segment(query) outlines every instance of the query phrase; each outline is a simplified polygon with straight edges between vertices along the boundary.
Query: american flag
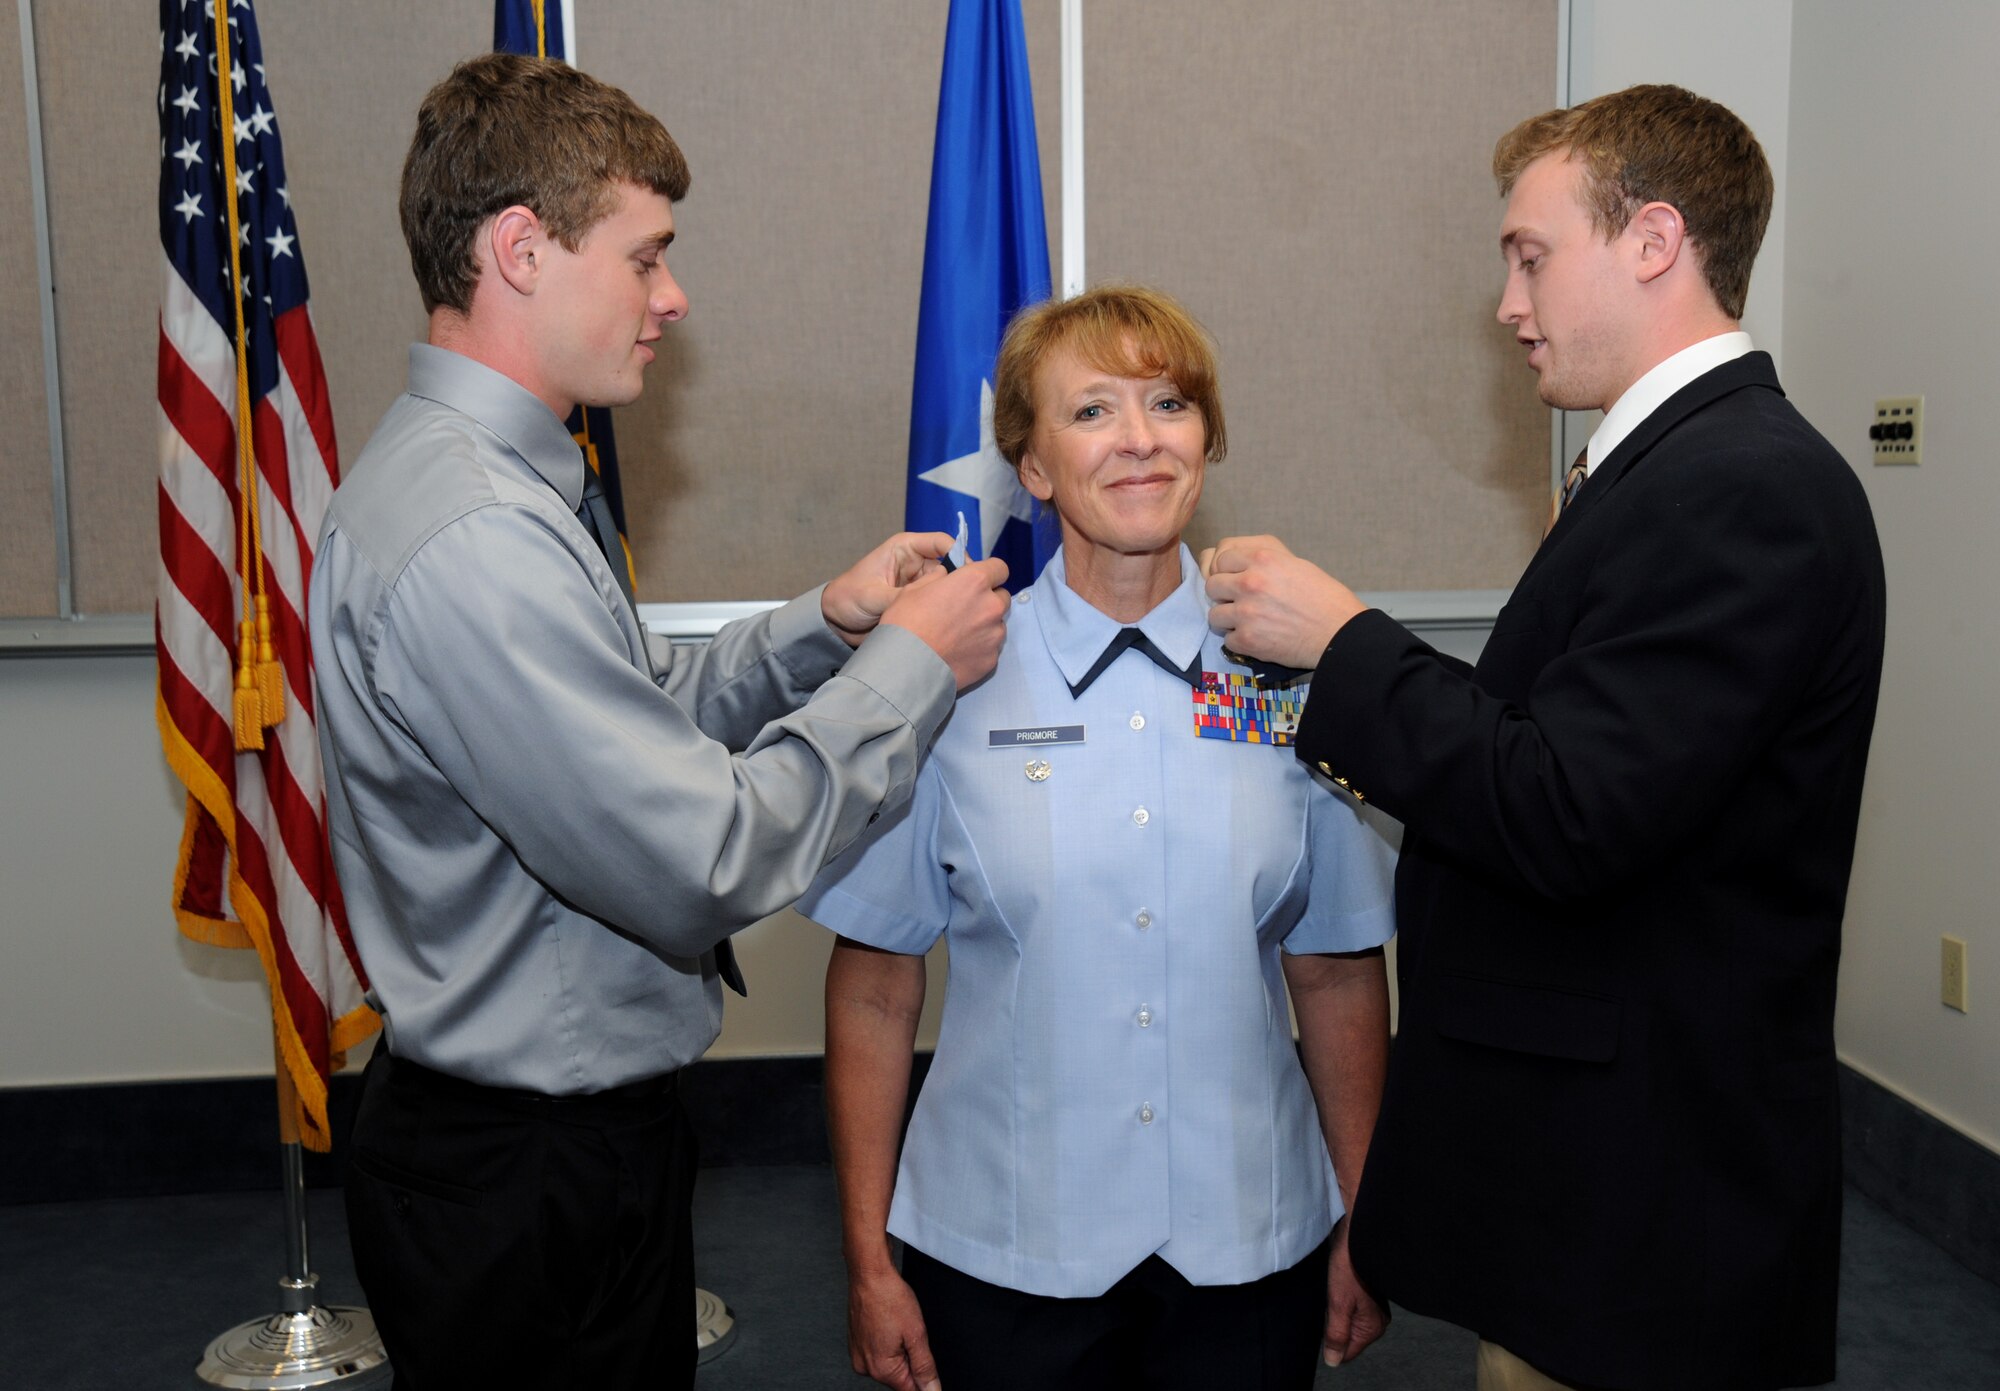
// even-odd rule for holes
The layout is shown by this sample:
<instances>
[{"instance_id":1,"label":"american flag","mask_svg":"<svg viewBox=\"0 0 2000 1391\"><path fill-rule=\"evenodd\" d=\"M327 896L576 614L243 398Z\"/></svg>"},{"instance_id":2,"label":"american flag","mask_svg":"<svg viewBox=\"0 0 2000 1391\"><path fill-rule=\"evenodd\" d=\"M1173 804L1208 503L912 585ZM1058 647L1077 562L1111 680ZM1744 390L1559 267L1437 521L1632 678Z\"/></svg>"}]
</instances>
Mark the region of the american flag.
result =
<instances>
[{"instance_id":1,"label":"american flag","mask_svg":"<svg viewBox=\"0 0 2000 1391\"><path fill-rule=\"evenodd\" d=\"M328 850L304 603L313 550L338 474L334 431L258 31L249 0L161 0L160 225L165 262L158 359L161 566L157 600L158 718L168 762L188 790L185 829L172 891L179 928L195 941L257 949L270 984L277 1052L298 1099L296 1122L305 1145L327 1148L326 1080L346 1049L373 1033L379 1021L363 1001L365 977L349 936ZM246 462L236 428L247 398L252 452ZM259 593L267 600L268 647L257 630ZM227 59L218 61L218 3ZM230 286L241 277L240 313Z\"/></svg>"}]
</instances>

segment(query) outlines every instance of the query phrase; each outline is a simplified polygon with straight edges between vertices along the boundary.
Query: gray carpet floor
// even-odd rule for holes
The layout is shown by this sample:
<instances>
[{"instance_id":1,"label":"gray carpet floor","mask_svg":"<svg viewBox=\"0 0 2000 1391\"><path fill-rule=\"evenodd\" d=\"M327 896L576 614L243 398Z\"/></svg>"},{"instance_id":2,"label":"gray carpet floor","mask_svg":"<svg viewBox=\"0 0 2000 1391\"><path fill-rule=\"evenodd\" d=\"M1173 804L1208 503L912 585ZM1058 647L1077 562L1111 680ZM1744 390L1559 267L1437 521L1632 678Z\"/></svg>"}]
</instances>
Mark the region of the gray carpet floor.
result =
<instances>
[{"instance_id":1,"label":"gray carpet floor","mask_svg":"<svg viewBox=\"0 0 2000 1391\"><path fill-rule=\"evenodd\" d=\"M202 1386L192 1372L208 1340L240 1321L273 1311L282 1253L282 1218L276 1194L222 1194L0 1208L0 1389L38 1391L110 1387L175 1391ZM704 1170L695 1207L700 1282L728 1302L740 1320L733 1344L700 1369L700 1391L862 1391L868 1384L847 1370L843 1290L832 1174L821 1167L771 1167ZM1993 1391L2000 1386L2000 1291L1849 1189L1841 1293L1840 1391ZM1473 1339L1460 1329L1399 1312L1388 1335L1358 1363L1320 1373L1318 1387L1348 1391L1470 1391ZM309 1195L313 1257L326 1303L358 1303L338 1192L317 1190ZM387 1378L367 1378L347 1385L379 1388Z\"/></svg>"}]
</instances>

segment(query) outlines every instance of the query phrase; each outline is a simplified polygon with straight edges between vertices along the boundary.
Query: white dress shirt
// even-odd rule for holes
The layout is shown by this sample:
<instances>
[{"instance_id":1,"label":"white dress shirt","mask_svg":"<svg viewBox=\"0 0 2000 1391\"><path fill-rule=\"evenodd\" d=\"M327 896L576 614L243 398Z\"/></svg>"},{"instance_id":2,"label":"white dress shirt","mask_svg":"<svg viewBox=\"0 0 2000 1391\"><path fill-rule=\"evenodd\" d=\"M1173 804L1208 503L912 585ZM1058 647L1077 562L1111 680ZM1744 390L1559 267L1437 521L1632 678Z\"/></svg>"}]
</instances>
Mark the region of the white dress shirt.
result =
<instances>
[{"instance_id":1,"label":"white dress shirt","mask_svg":"<svg viewBox=\"0 0 2000 1391\"><path fill-rule=\"evenodd\" d=\"M1713 336L1679 351L1654 366L1623 393L1606 414L1588 441L1586 474L1594 471L1632 431L1679 390L1717 367L1749 353L1753 347L1750 335L1739 330Z\"/></svg>"}]
</instances>

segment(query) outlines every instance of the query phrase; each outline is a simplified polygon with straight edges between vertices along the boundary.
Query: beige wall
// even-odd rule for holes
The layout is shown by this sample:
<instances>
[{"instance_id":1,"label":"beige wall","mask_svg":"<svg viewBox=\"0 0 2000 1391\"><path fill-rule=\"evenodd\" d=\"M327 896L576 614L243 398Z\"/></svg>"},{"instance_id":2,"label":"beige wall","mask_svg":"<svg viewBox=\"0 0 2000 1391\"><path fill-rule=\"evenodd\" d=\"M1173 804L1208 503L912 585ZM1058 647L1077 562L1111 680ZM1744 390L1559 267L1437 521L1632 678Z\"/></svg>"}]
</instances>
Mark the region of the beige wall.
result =
<instances>
[{"instance_id":1,"label":"beige wall","mask_svg":"<svg viewBox=\"0 0 2000 1391\"><path fill-rule=\"evenodd\" d=\"M1676 81L1730 104L1752 124L1777 166L1778 202L1753 284L1745 326L1777 355L1789 395L1855 466L1868 491L1884 549L1889 598L1887 658L1849 902L1835 1034L1842 1059L1989 1147L2000 1150L2000 999L1991 984L2000 954L2000 865L1992 851L2000 794L2000 738L1990 728L2000 674L2000 594L1986 561L2000 501L1989 441L2000 433L1993 379L2000 352L2000 287L1980 238L2000 213L2000 193L1966 158L2000 140L1986 60L2000 48L2000 11L1980 0L1930 0L1890 8L1859 0L1688 0L1665 28L1644 7L1576 0L1572 70L1578 98L1639 81ZM1865 432L1877 396L1926 395L1926 461L1916 469L1876 468ZM1972 1012L1958 1015L1938 1002L1940 935L1968 941Z\"/></svg>"},{"instance_id":2,"label":"beige wall","mask_svg":"<svg viewBox=\"0 0 2000 1391\"><path fill-rule=\"evenodd\" d=\"M1646 82L1675 82L1727 105L1752 128L1774 169L1777 197L1757 263L1742 324L1758 345L1784 367L1786 257L1790 135L1791 53L1794 0L1684 0L1673 8L1673 23L1661 23L1659 12L1616 0L1573 0L1570 76L1572 101Z\"/></svg>"},{"instance_id":3,"label":"beige wall","mask_svg":"<svg viewBox=\"0 0 2000 1391\"><path fill-rule=\"evenodd\" d=\"M1192 532L1198 540L1274 530L1357 586L1378 590L1506 588L1533 551L1546 509L1547 421L1509 334L1496 321L1498 200L1488 167L1496 135L1554 100L1555 7L1538 0L1466 5L1226 5L1207 0L1092 0L1084 6L1090 277L1150 281L1179 293L1219 341L1231 455L1211 476Z\"/></svg>"},{"instance_id":4,"label":"beige wall","mask_svg":"<svg viewBox=\"0 0 2000 1391\"><path fill-rule=\"evenodd\" d=\"M1433 586L1484 588L1510 579L1541 484L1533 458L1544 430L1524 379L1502 392L1488 356L1508 354L1490 319L1490 202L1482 171L1490 125L1549 98L1555 0L1504 0L1454 28L1387 1L1242 7L1093 0L1087 7L1093 276L1157 278L1193 301L1221 338L1237 448L1202 519L1211 530L1277 525L1278 468L1290 467L1324 520L1295 530L1367 586L1414 583L1410 563L1484 554L1488 571L1437 571ZM756 598L803 589L898 519L915 314L944 6L936 0L661 7L653 0L592 0L578 57L661 113L688 151L695 176L674 258L695 302L641 407L620 417L645 599ZM174 932L167 904L182 803L157 747L150 655L0 659L0 1086L252 1073L268 1067L267 999L253 957L190 945ZM115 0L33 0L44 89L71 482L78 494L77 603L89 614L149 609L154 562L154 312L161 269L155 225L157 36ZM491 31L488 0L342 0L337 6L269 0L258 8L340 438L350 457L401 383L403 344L421 330L394 221L395 176L416 100L452 59L483 50ZM0 351L0 578L24 615L54 610L41 372L31 276L13 277L0 304L11 331ZM719 1055L816 1050L825 934L787 913L747 932L742 949L756 994L731 1006ZM1026 0L1053 246L1058 246L1056 0ZM0 28L1 217L26 218L24 125L12 26ZM1474 112L1440 109L1435 90L1496 78L1521 85ZM1372 146L1401 132L1435 143L1438 162L1420 177ZM1393 513L1410 478L1426 525L1352 504L1371 478ZM1438 317L1410 338L1391 319L1408 294L1436 298ZM1351 238L1381 222L1411 224L1369 256ZM1385 343L1409 351L1408 371L1383 372Z\"/></svg>"},{"instance_id":5,"label":"beige wall","mask_svg":"<svg viewBox=\"0 0 2000 1391\"><path fill-rule=\"evenodd\" d=\"M1793 23L1789 234L1786 247L1787 387L1804 412L1842 449L1865 481L1883 543L1888 581L1888 655L1850 902L1837 1035L1844 1057L1990 1147L2000 1149L2000 875L1995 826L2000 826L2000 587L1991 562L2000 491L1993 441L2000 436L2000 292L1987 233L2000 219L2000 192L1985 154L2000 143L2000 115L1991 98L1991 57L2000 51L2000 9L1979 0L1933 0L1892 8L1851 0L1796 5ZM1914 468L1873 467L1866 434L1875 397L1925 395L1924 463ZM1971 1013L1957 1014L1939 1004L1940 936L1948 932L1968 942Z\"/></svg>"},{"instance_id":6,"label":"beige wall","mask_svg":"<svg viewBox=\"0 0 2000 1391\"><path fill-rule=\"evenodd\" d=\"M1492 0L1475 7L1410 7L1391 0L1225 6L1198 0L1091 0L1085 23L1092 277L1154 279L1190 298L1221 340L1237 454L1215 477L1197 535L1287 525L1303 546L1371 589L1483 589L1508 584L1535 538L1544 421L1491 314L1494 263L1485 158L1493 129L1549 98L1556 0ZM694 309L668 336L648 394L617 423L641 597L650 601L780 597L808 589L901 522L914 338L945 5L936 0L660 6L656 0L592 0L579 39L579 58L661 115L688 153L694 175L673 257ZM155 331L161 264L156 229L158 36L121 0L34 0L47 147L77 608L88 615L149 611L155 572ZM415 106L431 81L490 41L488 0L342 0L337 4L265 3L258 12L339 440L351 459L402 382L405 344L422 329L394 212L397 174ZM0 612L55 611L37 336L14 333L0 358L0 406L9 424L0 477ZM1024 4L1053 246L1059 245L1057 0ZM5 217L24 218L23 106L0 75L0 196ZM0 301L10 324L32 327L33 277L19 275Z\"/></svg>"},{"instance_id":7,"label":"beige wall","mask_svg":"<svg viewBox=\"0 0 2000 1391\"><path fill-rule=\"evenodd\" d=\"M270 1070L268 997L254 953L203 947L178 936L169 911L170 880L181 833L182 800L162 757L152 715L154 658L144 654L0 658L0 858L0 1087L257 1074ZM831 935L787 911L751 928L736 939L752 993L747 1000L728 996L724 1032L710 1056L729 1057L817 1053L823 1036L822 981ZM941 947L935 954L920 1045L933 1044L943 992ZM1448 651L1475 656L1483 633L1462 631L1437 638Z\"/></svg>"},{"instance_id":8,"label":"beige wall","mask_svg":"<svg viewBox=\"0 0 2000 1391\"><path fill-rule=\"evenodd\" d=\"M1999 648L1985 557L2000 503L1978 442L2000 435L1991 386L1998 284L1971 240L1996 220L1992 182L1967 175L1956 154L2000 141L1979 59L2000 49L2000 18L1976 0L1882 9L1863 0L1817 0L1811 5L1691 0L1689 33L1728 27L1733 42L1676 44L1620 6L1578 0L1577 96L1638 80L1678 80L1743 110L1780 164L1782 243L1766 246L1751 296L1753 333L1783 350L1788 390L1863 472L1882 532L1890 576L1890 651L1851 902L1838 1043L1847 1059L1992 1146L2000 1139L1999 931L1989 907L2000 895L1991 843L2000 779L2000 739L1989 730ZM240 1074L266 1067L265 995L250 957L184 944L168 921L166 883L179 831L179 806L151 725L152 660L145 656L0 660L0 911L0 1084ZM818 1035L817 970L826 946L816 930L783 918L754 929L745 947L756 996L732 1006L720 1053L809 1051ZM1861 461L1867 406L1877 394L1927 394L1927 462L1916 470L1876 470ZM1949 1014L1936 1002L1937 936L1946 930L1971 941L1972 1014ZM309 248L315 279L342 253L331 230ZM275 47L277 16L296 7L267 4L267 33ZM1896 197L1876 196L1888 170Z\"/></svg>"},{"instance_id":9,"label":"beige wall","mask_svg":"<svg viewBox=\"0 0 2000 1391\"><path fill-rule=\"evenodd\" d=\"M154 661L147 655L0 659L0 870L0 1087L255 1074L271 1068L268 994L254 953L201 946L179 936L169 909L171 877L180 837L183 800L162 758L152 716ZM737 938L752 997L731 1000L716 1057L817 1053L822 1037L821 979L832 935L786 912ZM934 1042L942 976L929 999L923 1042Z\"/></svg>"}]
</instances>

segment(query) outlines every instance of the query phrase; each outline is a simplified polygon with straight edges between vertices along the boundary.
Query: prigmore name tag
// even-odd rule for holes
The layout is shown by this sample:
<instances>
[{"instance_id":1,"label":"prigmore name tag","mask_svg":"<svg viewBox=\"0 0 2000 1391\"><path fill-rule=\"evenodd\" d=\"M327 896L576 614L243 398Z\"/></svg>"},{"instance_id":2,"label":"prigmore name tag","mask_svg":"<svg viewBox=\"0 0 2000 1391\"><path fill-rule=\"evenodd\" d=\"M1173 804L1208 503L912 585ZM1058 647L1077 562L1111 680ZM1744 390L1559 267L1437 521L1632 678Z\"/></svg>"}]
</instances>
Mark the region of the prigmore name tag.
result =
<instances>
[{"instance_id":1,"label":"prigmore name tag","mask_svg":"<svg viewBox=\"0 0 2000 1391\"><path fill-rule=\"evenodd\" d=\"M1062 744L1082 744L1085 738L1085 725L1075 724L989 730L989 747L1000 748L1038 747Z\"/></svg>"}]
</instances>

